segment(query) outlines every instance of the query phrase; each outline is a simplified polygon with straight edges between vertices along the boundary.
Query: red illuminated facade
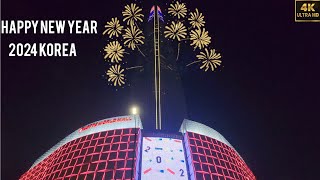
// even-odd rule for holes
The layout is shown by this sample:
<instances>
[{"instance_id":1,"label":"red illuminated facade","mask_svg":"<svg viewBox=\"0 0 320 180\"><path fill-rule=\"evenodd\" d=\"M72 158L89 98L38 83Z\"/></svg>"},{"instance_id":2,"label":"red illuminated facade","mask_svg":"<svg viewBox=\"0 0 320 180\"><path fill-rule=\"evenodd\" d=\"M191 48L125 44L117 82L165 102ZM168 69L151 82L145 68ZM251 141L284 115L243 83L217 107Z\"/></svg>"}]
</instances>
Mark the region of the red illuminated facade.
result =
<instances>
[{"instance_id":1,"label":"red illuminated facade","mask_svg":"<svg viewBox=\"0 0 320 180\"><path fill-rule=\"evenodd\" d=\"M188 147L187 156L188 156L191 169L190 170L190 179L224 179L229 180L233 179L235 180L242 179L246 180L248 179L252 180L255 179L254 175L234 149L223 143L212 138L206 136L191 132L187 132L185 135L185 141Z\"/></svg>"},{"instance_id":2,"label":"red illuminated facade","mask_svg":"<svg viewBox=\"0 0 320 180\"><path fill-rule=\"evenodd\" d=\"M130 179L135 176L135 166L132 164L136 162L136 157L135 153L139 151L134 149L135 145L134 141L135 137L135 129L129 128L131 129L120 129L97 133L82 137L72 141L62 146L22 176L21 179L25 180L36 179L105 179ZM141 134L139 130L137 130L136 144L139 144L138 140Z\"/></svg>"},{"instance_id":3,"label":"red illuminated facade","mask_svg":"<svg viewBox=\"0 0 320 180\"><path fill-rule=\"evenodd\" d=\"M149 170L148 174L153 173L151 177L155 179L161 179L167 172L166 179L174 179L205 180L209 179L218 180L255 180L255 177L242 158L227 140L220 134L212 128L196 122L188 120L184 120L180 129L180 134L173 135L156 133L150 136L150 133L144 133L139 116L124 116L122 117L110 118L87 125L77 130L64 139L37 160L29 170L19 178L22 180L63 179L73 180L84 179L94 179L98 180L103 179L150 179L145 177L142 168L145 165ZM143 142L153 136L156 143L148 144ZM180 142L180 146L173 147L173 142ZM180 164L178 170L171 171ZM169 143L162 143L164 141Z\"/></svg>"}]
</instances>

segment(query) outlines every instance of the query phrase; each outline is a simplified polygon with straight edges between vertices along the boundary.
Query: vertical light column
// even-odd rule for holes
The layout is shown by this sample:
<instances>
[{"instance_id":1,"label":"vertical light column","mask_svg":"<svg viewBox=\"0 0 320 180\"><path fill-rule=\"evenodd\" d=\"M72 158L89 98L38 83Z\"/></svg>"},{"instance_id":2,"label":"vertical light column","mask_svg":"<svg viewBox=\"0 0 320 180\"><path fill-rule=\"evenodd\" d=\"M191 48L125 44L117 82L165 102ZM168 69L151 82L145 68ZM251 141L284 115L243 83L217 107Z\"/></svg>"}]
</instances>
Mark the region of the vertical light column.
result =
<instances>
[{"instance_id":1,"label":"vertical light column","mask_svg":"<svg viewBox=\"0 0 320 180\"><path fill-rule=\"evenodd\" d=\"M157 129L161 130L162 126L161 121L161 72L160 52L160 40L159 23L158 6L154 6L156 11L154 15L154 52L155 76L155 91L156 111L156 129Z\"/></svg>"}]
</instances>

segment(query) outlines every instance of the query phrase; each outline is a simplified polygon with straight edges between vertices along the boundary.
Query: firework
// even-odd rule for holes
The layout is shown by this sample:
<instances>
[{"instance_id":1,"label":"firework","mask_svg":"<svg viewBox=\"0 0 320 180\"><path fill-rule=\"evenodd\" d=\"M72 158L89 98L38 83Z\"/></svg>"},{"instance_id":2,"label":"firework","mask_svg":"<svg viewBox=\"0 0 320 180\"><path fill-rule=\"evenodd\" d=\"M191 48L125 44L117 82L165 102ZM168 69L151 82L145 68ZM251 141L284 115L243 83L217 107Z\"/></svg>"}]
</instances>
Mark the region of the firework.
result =
<instances>
[{"instance_id":1,"label":"firework","mask_svg":"<svg viewBox=\"0 0 320 180\"><path fill-rule=\"evenodd\" d=\"M210 49L210 51L209 52L207 48L205 48L205 52L200 52L199 56L198 54L197 57L198 59L202 61L202 67L201 65L200 69L205 69L203 70L208 71L209 67L213 72L218 66L220 66L222 61L221 60L220 61L221 57L220 53L216 53L215 50L216 49Z\"/></svg>"},{"instance_id":2,"label":"firework","mask_svg":"<svg viewBox=\"0 0 320 180\"><path fill-rule=\"evenodd\" d=\"M113 19L109 22L107 22L107 25L105 25L106 30L103 33L103 35L108 34L110 39L111 38L114 36L119 37L119 35L120 35L123 28L123 26L121 26L119 21L116 16L116 18L111 18Z\"/></svg>"},{"instance_id":3,"label":"firework","mask_svg":"<svg viewBox=\"0 0 320 180\"><path fill-rule=\"evenodd\" d=\"M206 31L203 27L202 31L199 27L199 29L193 30L190 32L190 40L192 41L191 46L194 46L195 50L197 48L201 49L208 46L211 42L211 37L209 37L208 32L209 31Z\"/></svg>"},{"instance_id":4,"label":"firework","mask_svg":"<svg viewBox=\"0 0 320 180\"><path fill-rule=\"evenodd\" d=\"M162 11L159 6L152 6L151 10L149 14L148 22L154 20L154 33L159 35L154 36L154 52L154 57L157 58L157 72L160 72L161 67L165 65L165 59L163 62L160 57L164 57L160 52L159 32L161 34L159 26L159 20L163 21L167 21L163 31L164 37L169 40L177 42L177 46L176 61L178 61L180 56L183 52L182 42L189 44L194 50L194 55L197 59L188 64L187 60L180 61L178 65L189 66L197 64L203 72L214 71L221 65L221 57L220 53L216 53L215 49L209 47L211 43L211 38L205 27L204 15L197 9L189 11L187 8L186 4L180 1L174 1L166 10ZM113 83L113 86L123 86L125 83L124 70L129 71L144 68L143 64L138 64L130 63L133 67L126 67L127 63L124 58L124 54L131 54L131 51L138 51L147 62L151 62L149 58L148 50L142 48L146 37L143 35L146 34L140 26L143 21L144 16L142 13L144 10L135 3L131 3L124 6L124 10L122 12L122 18L115 17L106 23L103 35L107 35L109 39L113 39L104 47L104 59L109 62L108 66L112 66L107 68L108 81ZM124 23L120 24L122 20ZM122 69L120 65L124 66Z\"/></svg>"},{"instance_id":5,"label":"firework","mask_svg":"<svg viewBox=\"0 0 320 180\"><path fill-rule=\"evenodd\" d=\"M177 19L184 18L187 14L187 9L185 4L184 3L180 3L177 1L176 0L176 4L170 4L170 8L168 8L169 15L170 14L174 16L176 16L179 18Z\"/></svg>"},{"instance_id":6,"label":"firework","mask_svg":"<svg viewBox=\"0 0 320 180\"><path fill-rule=\"evenodd\" d=\"M136 24L134 23L138 21L143 22L143 19L141 19L145 16L141 13L142 9L140 7L133 3L130 4L132 5L127 5L125 6L125 10L122 12L124 19L122 20L127 22L127 25L131 25Z\"/></svg>"},{"instance_id":7,"label":"firework","mask_svg":"<svg viewBox=\"0 0 320 180\"><path fill-rule=\"evenodd\" d=\"M197 8L195 12L191 12L190 15L191 16L187 19L189 20L192 27L194 28L198 28L198 29L205 25L204 17L201 12L200 14Z\"/></svg>"},{"instance_id":8,"label":"firework","mask_svg":"<svg viewBox=\"0 0 320 180\"><path fill-rule=\"evenodd\" d=\"M121 62L123 57L124 57L124 53L125 51L122 47L118 41L112 41L114 42L110 42L107 46L106 45L104 50L106 54L105 55L104 57L107 61L108 57L112 63L116 62L117 64L120 60Z\"/></svg>"},{"instance_id":9,"label":"firework","mask_svg":"<svg viewBox=\"0 0 320 180\"><path fill-rule=\"evenodd\" d=\"M168 37L174 40L174 39L178 39L176 40L181 41L181 38L186 38L187 32L187 30L183 23L179 22L178 23L172 22L170 26L165 26L166 31L164 33L166 38Z\"/></svg>"},{"instance_id":10,"label":"firework","mask_svg":"<svg viewBox=\"0 0 320 180\"><path fill-rule=\"evenodd\" d=\"M121 69L121 65L114 65L112 66L108 69L107 73L106 73L109 78L108 79L109 82L113 82L113 86L121 86L125 84L125 83L124 79L125 80L123 72L124 72L124 69Z\"/></svg>"},{"instance_id":11,"label":"firework","mask_svg":"<svg viewBox=\"0 0 320 180\"><path fill-rule=\"evenodd\" d=\"M134 25L131 24L130 27L126 28L125 30L125 34L123 35L124 43L125 45L133 50L139 45L144 44L144 41L142 41L146 38L143 35L142 31Z\"/></svg>"}]
</instances>

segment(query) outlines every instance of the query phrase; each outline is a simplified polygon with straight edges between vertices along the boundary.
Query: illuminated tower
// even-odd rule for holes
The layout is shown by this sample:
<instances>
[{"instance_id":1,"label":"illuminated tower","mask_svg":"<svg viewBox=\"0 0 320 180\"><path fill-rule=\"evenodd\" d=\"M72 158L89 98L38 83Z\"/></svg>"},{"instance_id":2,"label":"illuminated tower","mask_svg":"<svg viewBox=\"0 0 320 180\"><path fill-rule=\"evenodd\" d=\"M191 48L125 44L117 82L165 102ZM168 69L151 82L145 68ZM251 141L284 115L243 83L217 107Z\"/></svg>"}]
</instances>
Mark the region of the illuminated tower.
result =
<instances>
[{"instance_id":1,"label":"illuminated tower","mask_svg":"<svg viewBox=\"0 0 320 180\"><path fill-rule=\"evenodd\" d=\"M154 70L155 100L155 106L156 110L155 113L156 120L155 118L156 124L156 129L157 129L161 130L162 126L161 109L161 67L160 46L160 28L159 26L160 22L160 18L163 22L163 16L160 7L155 5L151 9L149 17L149 21L153 19L154 26L153 24L154 42Z\"/></svg>"},{"instance_id":2,"label":"illuminated tower","mask_svg":"<svg viewBox=\"0 0 320 180\"><path fill-rule=\"evenodd\" d=\"M135 72L149 71L150 64L152 63L153 75L146 75L153 78L154 102L155 109L154 114L155 129L158 130L164 129L163 120L168 121L168 110L165 109L173 103L161 96L170 90L173 86L167 86L165 83L171 82L163 72L168 69L176 74L171 77L171 81L180 75L174 76L181 73L183 69L191 68L193 66L198 66L200 70L207 72L214 71L221 65L221 55L212 47L211 38L205 27L204 15L196 8L194 10L188 9L186 3L179 1L173 1L169 4L162 2L156 2L156 6L152 4L148 19L142 7L135 2L130 3L125 6L122 12L122 18L115 17L106 23L103 35L108 36L104 50L104 58L107 62L106 77L108 84L118 89L127 86L127 82L131 79L128 71L137 71ZM144 24L146 20L153 22L153 26L152 30L148 28ZM175 49L174 47L178 47L176 53L172 51L167 53L167 51ZM164 15L161 10L159 4L165 8ZM131 58L138 55L142 55L142 58ZM179 50L180 48L189 49L186 51ZM186 53L190 53L190 56L186 57ZM164 21L164 16L166 17L165 22ZM152 37L148 35L152 33ZM152 40L152 43L148 40Z\"/></svg>"}]
</instances>

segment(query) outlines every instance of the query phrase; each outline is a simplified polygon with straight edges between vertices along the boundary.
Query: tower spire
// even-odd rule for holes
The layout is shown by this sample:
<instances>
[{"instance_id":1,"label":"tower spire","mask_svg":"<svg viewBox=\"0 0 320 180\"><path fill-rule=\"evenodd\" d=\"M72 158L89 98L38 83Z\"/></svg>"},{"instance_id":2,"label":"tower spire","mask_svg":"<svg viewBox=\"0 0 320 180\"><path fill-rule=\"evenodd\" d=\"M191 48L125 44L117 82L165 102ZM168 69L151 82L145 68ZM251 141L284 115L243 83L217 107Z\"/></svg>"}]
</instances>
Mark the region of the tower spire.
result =
<instances>
[{"instance_id":1,"label":"tower spire","mask_svg":"<svg viewBox=\"0 0 320 180\"><path fill-rule=\"evenodd\" d=\"M159 26L160 18L162 18L162 15L160 7L156 5L154 5L152 9L154 9L154 19L154 72L155 90L155 94L156 122L156 129L160 130L162 129L161 114L161 77L160 50L160 33Z\"/></svg>"}]
</instances>

